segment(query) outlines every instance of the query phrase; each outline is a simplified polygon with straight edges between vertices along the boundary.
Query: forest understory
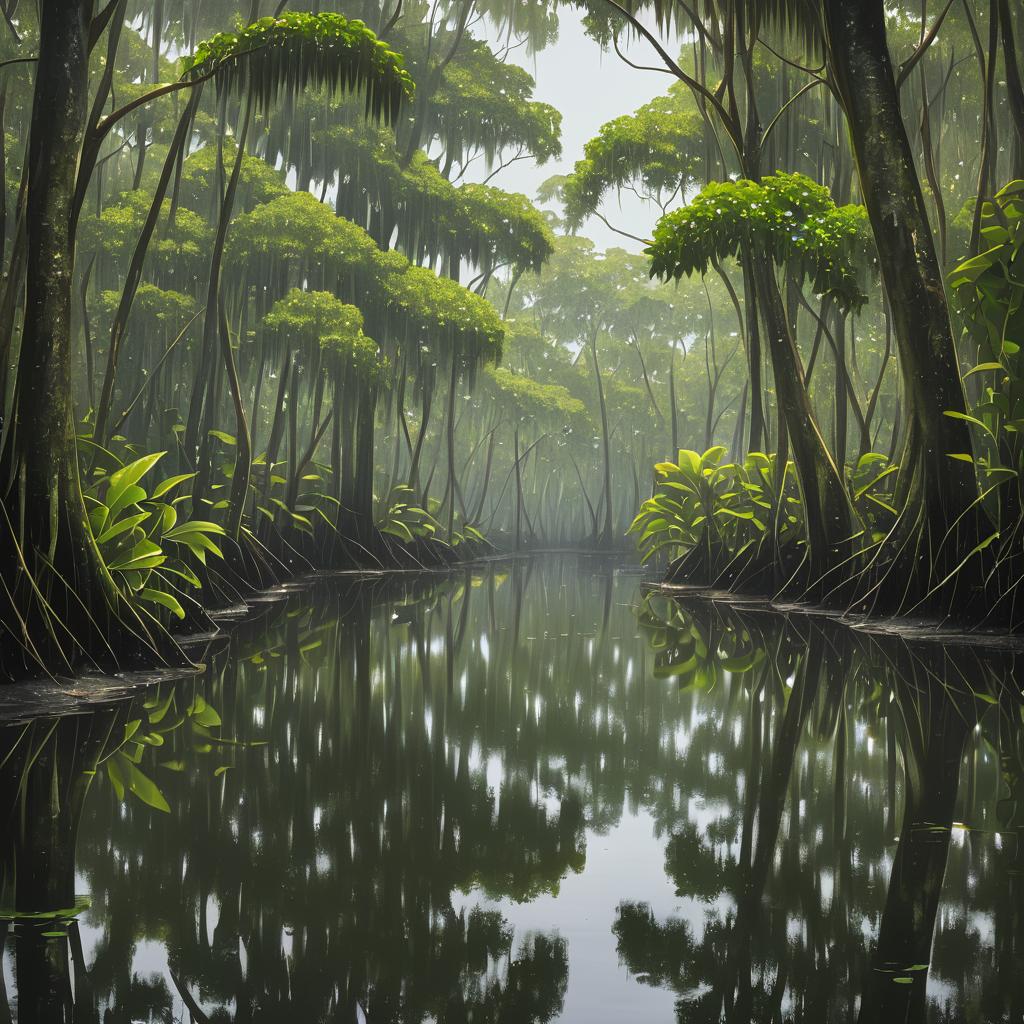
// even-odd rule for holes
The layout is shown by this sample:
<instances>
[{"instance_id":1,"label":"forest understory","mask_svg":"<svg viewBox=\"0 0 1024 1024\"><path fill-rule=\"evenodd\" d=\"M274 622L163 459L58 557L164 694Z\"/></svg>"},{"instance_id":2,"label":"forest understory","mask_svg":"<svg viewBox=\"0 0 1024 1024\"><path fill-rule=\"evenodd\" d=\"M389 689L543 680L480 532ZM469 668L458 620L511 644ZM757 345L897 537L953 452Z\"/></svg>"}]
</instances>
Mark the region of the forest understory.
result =
<instances>
[{"instance_id":1,"label":"forest understory","mask_svg":"<svg viewBox=\"0 0 1024 1024\"><path fill-rule=\"evenodd\" d=\"M1016 632L1024 619L1024 173L1024 14L1008 0L930 8L860 0L801 2L634 0L318 4L309 13L267 0L41 0L37 8L0 0L0 254L0 680L189 663L175 637L209 632L215 614L312 572L446 569L484 557L568 548L638 554L673 584L940 628ZM558 45L559 22L651 82L648 102L605 120L579 152L563 153L563 123L585 115L570 96L563 110L539 99L529 66ZM531 198L511 186L554 164Z\"/></svg>"}]
</instances>

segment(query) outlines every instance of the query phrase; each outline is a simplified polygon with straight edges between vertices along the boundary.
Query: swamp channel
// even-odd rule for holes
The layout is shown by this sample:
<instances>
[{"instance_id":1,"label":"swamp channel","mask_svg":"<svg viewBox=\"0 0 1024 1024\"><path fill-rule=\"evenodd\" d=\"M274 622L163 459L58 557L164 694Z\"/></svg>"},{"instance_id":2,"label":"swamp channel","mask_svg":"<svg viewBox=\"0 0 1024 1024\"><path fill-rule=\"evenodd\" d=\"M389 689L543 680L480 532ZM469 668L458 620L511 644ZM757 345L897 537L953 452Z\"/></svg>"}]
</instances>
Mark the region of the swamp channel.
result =
<instances>
[{"instance_id":1,"label":"swamp channel","mask_svg":"<svg viewBox=\"0 0 1024 1024\"><path fill-rule=\"evenodd\" d=\"M966 1022L1019 1024L1024 1018L1024 730L1018 650L869 633L823 618L669 594L607 559L562 556L491 563L447 575L396 575L318 584L269 603L202 654L204 672L56 717L9 714L0 732L0 942L4 951L0 1022L130 1024L137 1022L504 1022Z\"/></svg>"}]
</instances>

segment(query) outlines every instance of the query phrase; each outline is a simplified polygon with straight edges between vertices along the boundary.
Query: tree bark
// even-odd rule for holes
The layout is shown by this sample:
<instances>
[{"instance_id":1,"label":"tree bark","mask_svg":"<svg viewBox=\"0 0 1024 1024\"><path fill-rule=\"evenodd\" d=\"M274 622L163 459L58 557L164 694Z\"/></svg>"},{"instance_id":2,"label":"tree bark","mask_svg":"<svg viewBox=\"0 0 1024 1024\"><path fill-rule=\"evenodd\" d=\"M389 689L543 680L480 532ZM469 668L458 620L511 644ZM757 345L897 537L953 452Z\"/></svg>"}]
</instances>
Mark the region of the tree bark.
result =
<instances>
[{"instance_id":1,"label":"tree bark","mask_svg":"<svg viewBox=\"0 0 1024 1024\"><path fill-rule=\"evenodd\" d=\"M850 505L843 481L818 427L806 387L800 358L790 329L779 288L770 264L753 260L758 299L764 319L780 415L780 435L784 424L789 441L803 499L809 559L809 581L813 593L828 572L841 562L847 554L848 541L852 534ZM780 447L780 468L785 465L785 454Z\"/></svg>"},{"instance_id":2,"label":"tree bark","mask_svg":"<svg viewBox=\"0 0 1024 1024\"><path fill-rule=\"evenodd\" d=\"M593 333L589 342L590 352L593 365L601 419L603 464L605 519L600 538L601 543L611 545L613 526L613 515L610 456L610 434L605 396L598 358L596 333Z\"/></svg>"},{"instance_id":3,"label":"tree bark","mask_svg":"<svg viewBox=\"0 0 1024 1024\"><path fill-rule=\"evenodd\" d=\"M80 483L71 380L71 332L74 237L72 225L75 181L86 122L88 87L88 38L92 0L47 0L41 8L39 57L29 141L29 184L27 204L26 306L11 421L5 425L0 483L3 495L0 526L0 575L5 583L0 598L0 622L10 630L0 657L0 675L46 670L75 670L85 660L113 661L118 653L148 653L154 660L161 645L120 593L104 564L89 525Z\"/></svg>"},{"instance_id":4,"label":"tree bark","mask_svg":"<svg viewBox=\"0 0 1024 1024\"><path fill-rule=\"evenodd\" d=\"M908 439L916 446L905 485L906 506L880 553L894 580L899 579L899 596L877 597L893 611L928 593L934 579L944 579L978 534L977 516L965 515L958 528L954 524L977 498L973 466L947 456L973 451L967 423L945 415L946 411L965 413L965 401L944 288L922 192L901 113L886 38L883 0L828 0L823 6L830 63L849 123L861 189L874 234L884 286L889 299L904 389ZM933 555L923 567L916 542L930 533Z\"/></svg>"}]
</instances>

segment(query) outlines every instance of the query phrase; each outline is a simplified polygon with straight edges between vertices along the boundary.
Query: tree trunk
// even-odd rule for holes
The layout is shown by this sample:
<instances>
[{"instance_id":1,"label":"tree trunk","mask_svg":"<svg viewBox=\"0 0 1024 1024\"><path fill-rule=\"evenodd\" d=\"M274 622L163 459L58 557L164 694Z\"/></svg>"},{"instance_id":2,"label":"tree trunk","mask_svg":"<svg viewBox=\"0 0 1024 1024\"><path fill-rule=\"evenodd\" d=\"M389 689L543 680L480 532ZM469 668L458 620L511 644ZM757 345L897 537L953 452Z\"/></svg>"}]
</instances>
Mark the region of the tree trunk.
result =
<instances>
[{"instance_id":1,"label":"tree trunk","mask_svg":"<svg viewBox=\"0 0 1024 1024\"><path fill-rule=\"evenodd\" d=\"M609 546L612 540L613 520L610 456L610 436L605 396L598 359L596 339L596 334L590 338L590 346L601 419L603 462L605 519L600 539L601 543Z\"/></svg>"},{"instance_id":2,"label":"tree trunk","mask_svg":"<svg viewBox=\"0 0 1024 1024\"><path fill-rule=\"evenodd\" d=\"M1010 0L997 0L1003 48L1007 93L1007 104L1010 110L1013 125L1011 161L1011 178L1024 177L1024 85L1022 81L1021 64L1018 56L1015 29L1011 16ZM1016 8L1020 19L1020 9L1019 4Z\"/></svg>"},{"instance_id":3,"label":"tree trunk","mask_svg":"<svg viewBox=\"0 0 1024 1024\"><path fill-rule=\"evenodd\" d=\"M883 548L881 562L889 561L891 581L900 585L880 602L894 611L927 594L934 580L943 580L977 541L980 517L970 514L954 525L978 496L973 467L948 455L973 451L967 423L944 415L948 411L965 413L965 401L944 289L919 179L901 113L886 38L883 0L831 0L823 6L830 62L849 123L861 189L874 234L884 286L889 299L904 388L908 438L915 446L910 479L905 482L906 506ZM930 537L931 555L921 559L918 547Z\"/></svg>"},{"instance_id":4,"label":"tree trunk","mask_svg":"<svg viewBox=\"0 0 1024 1024\"><path fill-rule=\"evenodd\" d=\"M519 427L517 423L514 432L514 463L516 483L515 541L515 551L519 552L522 547L522 520L523 494L521 472L519 434Z\"/></svg>"},{"instance_id":5,"label":"tree trunk","mask_svg":"<svg viewBox=\"0 0 1024 1024\"><path fill-rule=\"evenodd\" d=\"M452 543L455 530L456 487L455 458L455 410L458 379L457 358L453 352L450 373L446 416L447 488L448 511L447 520L447 538L450 545Z\"/></svg>"},{"instance_id":6,"label":"tree trunk","mask_svg":"<svg viewBox=\"0 0 1024 1024\"><path fill-rule=\"evenodd\" d=\"M778 284L769 263L752 259L758 298L764 319L780 414L780 435L784 424L803 497L809 560L809 584L822 595L819 585L826 573L840 563L846 555L851 533L851 510L843 481L819 430L805 385L800 357L790 330ZM830 581L830 590L838 581Z\"/></svg>"},{"instance_id":7,"label":"tree trunk","mask_svg":"<svg viewBox=\"0 0 1024 1024\"><path fill-rule=\"evenodd\" d=\"M357 411L354 510L358 540L365 545L372 541L373 521L373 498L375 439L375 417L378 394L377 386L360 385Z\"/></svg>"},{"instance_id":8,"label":"tree trunk","mask_svg":"<svg viewBox=\"0 0 1024 1024\"><path fill-rule=\"evenodd\" d=\"M29 144L29 186L27 206L26 307L11 423L6 424L2 456L3 520L0 524L0 576L4 581L0 619L11 632L0 655L0 675L42 670L75 670L85 659L115 660L115 654L157 653L158 642L121 595L104 564L90 528L80 484L70 362L74 239L71 220L76 173L85 127L88 91L88 38L92 0L47 0L41 7L39 56Z\"/></svg>"}]
</instances>

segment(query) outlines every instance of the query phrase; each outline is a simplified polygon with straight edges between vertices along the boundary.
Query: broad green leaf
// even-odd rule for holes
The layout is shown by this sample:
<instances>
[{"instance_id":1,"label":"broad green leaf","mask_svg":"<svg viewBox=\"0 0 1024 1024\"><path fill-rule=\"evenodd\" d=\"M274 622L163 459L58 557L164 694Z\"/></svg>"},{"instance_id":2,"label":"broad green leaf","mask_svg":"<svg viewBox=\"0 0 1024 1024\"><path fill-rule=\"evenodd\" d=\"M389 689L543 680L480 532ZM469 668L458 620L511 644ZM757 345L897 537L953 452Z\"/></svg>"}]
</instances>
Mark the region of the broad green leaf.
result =
<instances>
[{"instance_id":1,"label":"broad green leaf","mask_svg":"<svg viewBox=\"0 0 1024 1024\"><path fill-rule=\"evenodd\" d=\"M185 610L177 599L172 595L168 593L150 588L144 588L139 595L140 599L157 604L169 610L179 619L185 619Z\"/></svg>"},{"instance_id":2,"label":"broad green leaf","mask_svg":"<svg viewBox=\"0 0 1024 1024\"><path fill-rule=\"evenodd\" d=\"M188 473L170 477L159 483L150 496L152 500L159 499L181 484L194 478L196 474L192 473Z\"/></svg>"},{"instance_id":3,"label":"broad green leaf","mask_svg":"<svg viewBox=\"0 0 1024 1024\"><path fill-rule=\"evenodd\" d=\"M105 499L105 503L112 508L116 506L126 490L134 485L159 462L166 452L159 452L144 456L118 470L111 475Z\"/></svg>"},{"instance_id":4,"label":"broad green leaf","mask_svg":"<svg viewBox=\"0 0 1024 1024\"><path fill-rule=\"evenodd\" d=\"M98 545L108 544L112 540L142 524L150 517L151 513L147 512L140 512L124 518L112 524L95 538Z\"/></svg>"},{"instance_id":5,"label":"broad green leaf","mask_svg":"<svg viewBox=\"0 0 1024 1024\"><path fill-rule=\"evenodd\" d=\"M981 428L995 441L995 436L990 428L983 422L979 419L971 415L953 410L946 410L942 413L947 417L971 423Z\"/></svg>"},{"instance_id":6,"label":"broad green leaf","mask_svg":"<svg viewBox=\"0 0 1024 1024\"><path fill-rule=\"evenodd\" d=\"M977 365L963 375L965 379L976 373L990 371L1005 370L1000 362L984 362Z\"/></svg>"},{"instance_id":7,"label":"broad green leaf","mask_svg":"<svg viewBox=\"0 0 1024 1024\"><path fill-rule=\"evenodd\" d=\"M160 567L166 559L162 549L151 541L143 540L133 547L130 552L115 559L108 566L109 571L122 571L143 569Z\"/></svg>"},{"instance_id":8,"label":"broad green leaf","mask_svg":"<svg viewBox=\"0 0 1024 1024\"><path fill-rule=\"evenodd\" d=\"M128 775L128 789L147 805L166 813L170 813L170 808L161 792L154 782L150 779L135 765L131 763Z\"/></svg>"}]
</instances>

